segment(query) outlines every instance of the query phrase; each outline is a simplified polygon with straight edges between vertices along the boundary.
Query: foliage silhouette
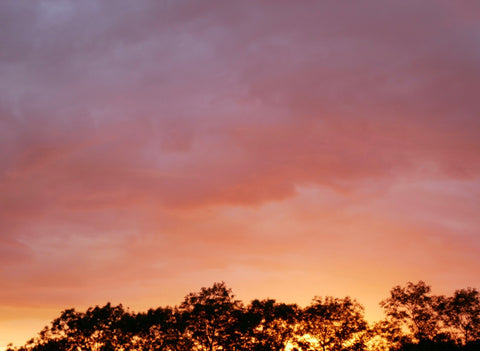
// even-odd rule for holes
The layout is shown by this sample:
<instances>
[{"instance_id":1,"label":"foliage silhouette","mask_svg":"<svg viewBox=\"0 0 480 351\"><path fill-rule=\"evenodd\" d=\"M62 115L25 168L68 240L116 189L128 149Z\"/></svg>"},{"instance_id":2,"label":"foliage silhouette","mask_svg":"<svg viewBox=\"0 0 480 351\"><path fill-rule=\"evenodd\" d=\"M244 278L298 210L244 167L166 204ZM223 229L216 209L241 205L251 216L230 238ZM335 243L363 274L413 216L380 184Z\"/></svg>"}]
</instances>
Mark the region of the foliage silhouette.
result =
<instances>
[{"instance_id":1,"label":"foliage silhouette","mask_svg":"<svg viewBox=\"0 0 480 351\"><path fill-rule=\"evenodd\" d=\"M445 322L453 333L453 337L459 342L464 345L466 345L473 341L480 339L480 294L476 289L470 288L457 290L452 297L447 298L443 306L444 310L443 313Z\"/></svg>"},{"instance_id":2,"label":"foliage silhouette","mask_svg":"<svg viewBox=\"0 0 480 351\"><path fill-rule=\"evenodd\" d=\"M409 282L406 287L395 286L390 293L390 297L381 302L381 305L385 310L388 319L393 325L408 329L410 334L406 336L415 342L421 342L434 340L441 332L441 320L438 307L440 302L438 297L430 295L430 286L426 285L422 280L415 284Z\"/></svg>"},{"instance_id":3,"label":"foliage silhouette","mask_svg":"<svg viewBox=\"0 0 480 351\"><path fill-rule=\"evenodd\" d=\"M74 309L66 309L34 338L21 347L8 346L7 351L125 351L129 350L148 351L277 351L286 350L299 351L328 350L341 351L380 350L405 351L463 351L480 350L480 293L473 288L459 289L451 297L431 295L430 286L422 281L392 288L389 297L380 303L386 314L385 319L369 326L364 317L362 306L352 298L315 297L310 305L302 308L294 304L279 303L272 299L254 300L246 306L234 296L231 290L221 282L187 295L178 307L160 307L139 313L132 312L120 305L114 307L109 303L102 307L97 306L80 313Z\"/></svg>"},{"instance_id":4,"label":"foliage silhouette","mask_svg":"<svg viewBox=\"0 0 480 351\"><path fill-rule=\"evenodd\" d=\"M217 350L234 349L235 345L238 341L240 336L237 329L239 312L242 308L240 301L234 299L231 289L227 288L224 282L220 283L215 283L211 288L202 288L200 292L196 293L191 293L186 296L179 308L179 312L185 324L185 336L192 342L191 347L191 351L202 350Z\"/></svg>"},{"instance_id":5,"label":"foliage silhouette","mask_svg":"<svg viewBox=\"0 0 480 351\"><path fill-rule=\"evenodd\" d=\"M363 307L354 300L348 297L341 299L330 297L315 297L311 304L303 311L300 325L301 335L306 335L297 342L302 350L315 350L319 349L325 351L354 350L359 349L362 338L361 333L366 331L367 325L363 315Z\"/></svg>"},{"instance_id":6,"label":"foliage silhouette","mask_svg":"<svg viewBox=\"0 0 480 351\"><path fill-rule=\"evenodd\" d=\"M275 300L269 299L261 301L257 299L252 301L243 314L241 321L240 331L243 337L242 349L258 351L277 350L284 350L293 339L298 319L299 309L298 305L290 305L276 302Z\"/></svg>"}]
</instances>

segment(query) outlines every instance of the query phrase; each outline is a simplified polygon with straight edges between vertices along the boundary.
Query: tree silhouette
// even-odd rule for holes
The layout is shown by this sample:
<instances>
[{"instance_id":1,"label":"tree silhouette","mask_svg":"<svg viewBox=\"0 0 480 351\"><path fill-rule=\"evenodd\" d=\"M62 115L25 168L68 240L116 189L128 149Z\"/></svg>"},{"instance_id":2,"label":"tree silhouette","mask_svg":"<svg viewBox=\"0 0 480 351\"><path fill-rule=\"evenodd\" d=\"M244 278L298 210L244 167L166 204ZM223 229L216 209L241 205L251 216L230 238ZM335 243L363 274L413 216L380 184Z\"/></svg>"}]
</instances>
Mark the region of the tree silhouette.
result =
<instances>
[{"instance_id":1,"label":"tree silhouette","mask_svg":"<svg viewBox=\"0 0 480 351\"><path fill-rule=\"evenodd\" d=\"M133 348L147 351L162 350L168 350L177 351L190 349L190 342L184 337L185 323L181 320L180 315L177 310L169 307L163 308L160 307L156 309L151 309L146 313L140 313L132 317L132 324L126 329L133 335L131 344Z\"/></svg>"},{"instance_id":2,"label":"tree silhouette","mask_svg":"<svg viewBox=\"0 0 480 351\"><path fill-rule=\"evenodd\" d=\"M60 316L53 321L50 326L45 327L36 338L29 340L24 347L18 348L15 350L63 350L67 351L80 349L85 350L110 350L107 345L110 341L106 334L107 328L96 327L92 321L91 315L93 311L98 312L98 308L88 310L89 317L82 313L75 311L75 309L68 309L63 311ZM102 337L102 342L97 345L93 346L92 339L96 336ZM106 309L111 309L110 303L105 306ZM89 336L94 336L91 340ZM7 349L12 351L12 348Z\"/></svg>"},{"instance_id":3,"label":"tree silhouette","mask_svg":"<svg viewBox=\"0 0 480 351\"><path fill-rule=\"evenodd\" d=\"M297 305L290 305L276 302L275 300L269 299L261 301L257 299L252 301L246 310L240 323L244 342L242 344L243 349L258 351L277 350L284 350L289 342L293 339L299 309Z\"/></svg>"},{"instance_id":4,"label":"tree silhouette","mask_svg":"<svg viewBox=\"0 0 480 351\"><path fill-rule=\"evenodd\" d=\"M192 341L191 350L205 350L209 351L218 350L235 350L238 346L240 334L237 329L238 323L238 313L241 309L241 305L240 301L234 299L231 289L227 288L224 282L216 283L210 288L202 288L200 292L188 294L185 299L179 307L179 311L185 323L185 336Z\"/></svg>"},{"instance_id":5,"label":"tree silhouette","mask_svg":"<svg viewBox=\"0 0 480 351\"><path fill-rule=\"evenodd\" d=\"M470 288L465 289L456 290L453 297L447 298L444 307L444 311L443 315L447 325L451 328L455 338L462 344L465 345L472 341L480 339L480 294L476 289Z\"/></svg>"},{"instance_id":6,"label":"tree silhouette","mask_svg":"<svg viewBox=\"0 0 480 351\"><path fill-rule=\"evenodd\" d=\"M368 347L366 349L379 351L394 350L400 349L402 346L411 342L411 339L404 334L401 327L398 323L393 323L389 320L383 320L373 324L368 331L369 337L366 343Z\"/></svg>"},{"instance_id":7,"label":"tree silhouette","mask_svg":"<svg viewBox=\"0 0 480 351\"><path fill-rule=\"evenodd\" d=\"M409 282L406 287L397 286L392 289L388 298L381 302L386 314L386 319L369 326L364 318L362 305L350 298L315 297L310 305L302 309L294 304L279 303L272 299L254 300L245 307L222 282L188 295L178 307L159 307L143 313L134 313L124 309L122 305L113 306L109 303L102 307L97 306L80 313L74 309L66 309L34 338L21 347L8 346L7 351L209 351L314 351L358 351L362 350L391 351L465 351L480 350L480 293L472 288L458 290L450 297L431 295L429 286L421 281L416 284Z\"/></svg>"},{"instance_id":8,"label":"tree silhouette","mask_svg":"<svg viewBox=\"0 0 480 351\"><path fill-rule=\"evenodd\" d=\"M439 313L439 306L442 298L430 295L431 288L422 281L420 281L416 284L409 282L406 287L395 286L390 293L390 297L384 300L380 304L384 309L390 324L408 330L408 336L412 342L421 342L434 340L441 335L442 329L442 319Z\"/></svg>"},{"instance_id":9,"label":"tree silhouette","mask_svg":"<svg viewBox=\"0 0 480 351\"><path fill-rule=\"evenodd\" d=\"M315 297L310 306L303 310L300 327L301 333L297 343L302 350L321 350L325 351L354 350L358 350L363 349L362 333L366 331L367 325L363 315L363 307L354 300L348 297L342 299L331 297Z\"/></svg>"},{"instance_id":10,"label":"tree silhouette","mask_svg":"<svg viewBox=\"0 0 480 351\"><path fill-rule=\"evenodd\" d=\"M115 350L124 345L129 345L129 335L124 332L123 324L128 313L124 310L122 305L112 307L109 302L105 306L101 307L90 308L84 313L77 312L73 309L68 309L62 312L61 316L53 321L50 327L45 328L40 334L36 343L46 349L57 347L63 350L91 350L106 351Z\"/></svg>"}]
</instances>

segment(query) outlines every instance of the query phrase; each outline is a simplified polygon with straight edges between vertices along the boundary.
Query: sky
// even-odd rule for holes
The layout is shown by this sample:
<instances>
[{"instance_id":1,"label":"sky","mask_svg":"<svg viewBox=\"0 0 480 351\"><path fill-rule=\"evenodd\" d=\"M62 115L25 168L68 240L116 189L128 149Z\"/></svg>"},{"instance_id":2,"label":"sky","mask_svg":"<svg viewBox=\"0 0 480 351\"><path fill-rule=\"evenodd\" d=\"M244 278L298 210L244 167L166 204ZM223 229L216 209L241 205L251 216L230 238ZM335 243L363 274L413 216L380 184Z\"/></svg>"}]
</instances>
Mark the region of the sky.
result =
<instances>
[{"instance_id":1,"label":"sky","mask_svg":"<svg viewBox=\"0 0 480 351\"><path fill-rule=\"evenodd\" d=\"M379 305L393 286L424 280L439 294L451 294L455 289L480 286L480 52L480 3L476 1L425 0L365 1L209 1L179 0L145 1L23 1L7 0L0 3L0 348L11 341L21 345L67 308L85 309L90 306L121 303L135 311L181 303L185 295L224 280L239 299L270 298L306 306L314 296L352 296L365 306L368 320L383 318Z\"/></svg>"}]
</instances>

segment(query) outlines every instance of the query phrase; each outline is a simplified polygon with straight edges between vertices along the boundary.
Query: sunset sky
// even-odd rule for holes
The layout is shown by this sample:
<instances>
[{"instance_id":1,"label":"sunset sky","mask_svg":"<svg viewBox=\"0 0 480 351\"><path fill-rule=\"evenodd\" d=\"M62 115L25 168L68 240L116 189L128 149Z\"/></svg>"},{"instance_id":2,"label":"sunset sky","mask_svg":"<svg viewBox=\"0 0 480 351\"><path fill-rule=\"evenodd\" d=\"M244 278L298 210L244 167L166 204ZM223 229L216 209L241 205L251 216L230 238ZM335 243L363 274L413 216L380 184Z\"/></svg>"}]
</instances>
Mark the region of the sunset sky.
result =
<instances>
[{"instance_id":1,"label":"sunset sky","mask_svg":"<svg viewBox=\"0 0 480 351\"><path fill-rule=\"evenodd\" d=\"M368 320L383 318L378 304L394 285L425 280L435 293L450 294L457 288L480 287L480 2L443 0L353 1L224 1L165 0L161 1L22 1L0 1L0 350L10 341L21 345L66 308L122 303L135 311L180 303L186 294L223 280L241 301L268 297L307 306L315 295L352 296L365 306Z\"/></svg>"}]
</instances>

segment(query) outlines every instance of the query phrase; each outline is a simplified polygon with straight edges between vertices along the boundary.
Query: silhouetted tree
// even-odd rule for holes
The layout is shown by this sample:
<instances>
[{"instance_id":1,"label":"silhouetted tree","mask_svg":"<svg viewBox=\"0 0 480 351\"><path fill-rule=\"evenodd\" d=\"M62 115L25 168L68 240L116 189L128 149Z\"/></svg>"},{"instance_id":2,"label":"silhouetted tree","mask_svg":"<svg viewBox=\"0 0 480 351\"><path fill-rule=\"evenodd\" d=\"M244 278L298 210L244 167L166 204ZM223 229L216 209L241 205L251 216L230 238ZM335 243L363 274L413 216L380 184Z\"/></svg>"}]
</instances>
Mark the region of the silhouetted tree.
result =
<instances>
[{"instance_id":1,"label":"silhouetted tree","mask_svg":"<svg viewBox=\"0 0 480 351\"><path fill-rule=\"evenodd\" d=\"M122 305L113 306L109 303L102 307L97 306L84 312L68 309L64 311L35 337L20 347L7 346L7 351L215 351L280 351L284 350L299 351L358 351L362 350L391 351L464 351L480 350L480 293L472 288L457 290L452 297L430 295L430 287L421 281L416 284L408 283L406 287L397 286L392 289L388 298L381 302L387 318L369 327L363 316L363 307L351 298L317 297L304 310L295 305L278 303L274 300L253 300L246 308L241 304L223 282L187 295L179 307L161 307L136 314L124 309Z\"/></svg>"},{"instance_id":2,"label":"silhouetted tree","mask_svg":"<svg viewBox=\"0 0 480 351\"><path fill-rule=\"evenodd\" d=\"M192 341L191 350L206 350L210 351L217 350L233 350L238 349L238 345L240 338L240 334L238 330L238 312L242 307L240 301L235 300L231 290L223 283L215 283L211 288L202 288L200 292L188 294L185 299L179 307L179 312L183 321L185 322L185 337Z\"/></svg>"},{"instance_id":3,"label":"silhouetted tree","mask_svg":"<svg viewBox=\"0 0 480 351\"><path fill-rule=\"evenodd\" d=\"M411 342L418 342L431 341L437 338L443 338L442 329L442 319L439 310L439 306L443 297L439 297L430 295L430 286L426 285L422 280L416 284L409 282L406 287L395 286L390 293L390 297L384 300L380 304L384 309L387 316L387 321L392 325L409 331L408 336Z\"/></svg>"},{"instance_id":4,"label":"silhouetted tree","mask_svg":"<svg viewBox=\"0 0 480 351\"><path fill-rule=\"evenodd\" d=\"M465 289L456 290L453 297L447 298L443 306L444 308L443 315L447 325L450 327L454 338L458 340L461 344L465 345L475 340L480 339L480 294L476 289L470 288Z\"/></svg>"},{"instance_id":5,"label":"silhouetted tree","mask_svg":"<svg viewBox=\"0 0 480 351\"><path fill-rule=\"evenodd\" d=\"M397 323L392 323L388 320L384 320L375 323L370 327L368 331L369 337L365 344L369 345L367 349L372 350L378 351L397 350L402 346L410 342L410 338L406 337L403 332L400 325Z\"/></svg>"},{"instance_id":6,"label":"silhouetted tree","mask_svg":"<svg viewBox=\"0 0 480 351\"><path fill-rule=\"evenodd\" d=\"M147 313L139 313L133 319L133 325L126 329L133 334L131 345L136 350L154 351L155 350L168 350L177 351L190 349L190 343L185 339L183 334L185 327L177 310L169 307L164 308L149 309Z\"/></svg>"},{"instance_id":7,"label":"silhouetted tree","mask_svg":"<svg viewBox=\"0 0 480 351\"><path fill-rule=\"evenodd\" d=\"M300 329L300 336L297 341L298 346L305 350L321 350L325 351L336 350L364 350L364 345L363 334L367 328L367 324L364 318L363 312L363 308L360 304L348 297L342 299L331 297L315 297L310 306L304 309L301 320Z\"/></svg>"},{"instance_id":8,"label":"silhouetted tree","mask_svg":"<svg viewBox=\"0 0 480 351\"><path fill-rule=\"evenodd\" d=\"M293 338L299 309L297 305L291 305L275 302L275 300L269 299L265 300L253 300L247 308L245 312L240 319L240 330L242 334L242 349L256 351L266 351L270 350L274 351L285 350L287 345Z\"/></svg>"},{"instance_id":9,"label":"silhouetted tree","mask_svg":"<svg viewBox=\"0 0 480 351\"><path fill-rule=\"evenodd\" d=\"M51 350L74 351L81 350L104 351L109 351L118 350L129 346L130 336L122 330L122 321L128 313L123 309L122 304L114 307L109 303L102 307L89 308L85 313L78 312L73 309L68 309L62 312L60 316L53 321L49 327L44 328L36 339L32 339L26 346L25 349L38 351L43 350Z\"/></svg>"}]
</instances>

